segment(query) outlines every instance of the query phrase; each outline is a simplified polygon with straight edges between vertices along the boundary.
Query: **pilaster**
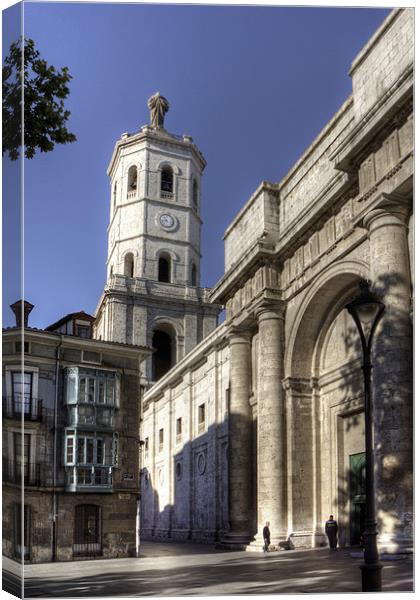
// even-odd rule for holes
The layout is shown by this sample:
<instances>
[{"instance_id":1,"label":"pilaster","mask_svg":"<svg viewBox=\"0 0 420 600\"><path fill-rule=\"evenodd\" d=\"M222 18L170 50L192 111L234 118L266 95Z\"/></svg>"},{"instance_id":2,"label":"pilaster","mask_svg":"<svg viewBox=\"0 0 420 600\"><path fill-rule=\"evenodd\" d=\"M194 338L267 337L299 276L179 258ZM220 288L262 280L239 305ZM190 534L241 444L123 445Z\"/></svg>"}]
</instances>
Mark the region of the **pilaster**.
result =
<instances>
[{"instance_id":1,"label":"pilaster","mask_svg":"<svg viewBox=\"0 0 420 600\"><path fill-rule=\"evenodd\" d=\"M317 500L317 482L316 459L319 454L319 445L317 406L316 382L302 378L288 378L283 381L286 400L287 478L287 516L288 540L291 547L314 547L324 542L324 536L320 526L319 504Z\"/></svg>"}]
</instances>

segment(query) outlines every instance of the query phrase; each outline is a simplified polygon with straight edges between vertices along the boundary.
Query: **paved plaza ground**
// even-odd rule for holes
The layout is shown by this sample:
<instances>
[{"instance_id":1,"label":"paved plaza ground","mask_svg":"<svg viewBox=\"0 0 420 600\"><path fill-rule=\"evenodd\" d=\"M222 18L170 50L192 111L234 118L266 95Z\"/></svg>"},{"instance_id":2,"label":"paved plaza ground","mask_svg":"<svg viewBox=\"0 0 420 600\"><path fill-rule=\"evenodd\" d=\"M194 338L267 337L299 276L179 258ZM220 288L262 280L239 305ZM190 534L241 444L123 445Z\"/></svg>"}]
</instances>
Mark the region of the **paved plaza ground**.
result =
<instances>
[{"instance_id":1,"label":"paved plaza ground","mask_svg":"<svg viewBox=\"0 0 420 600\"><path fill-rule=\"evenodd\" d=\"M204 545L149 543L142 543L141 558L80 561L31 565L25 566L25 597L86 597L123 596L127 597L146 596L191 596L299 593L360 592L360 558L351 557L349 549L343 549L331 554L328 549L280 551L267 554L248 552L223 552ZM413 560L406 559L383 562L383 592L413 591ZM17 581L9 572L16 571L16 563L3 558L3 566L6 571L4 581L18 590Z\"/></svg>"}]
</instances>

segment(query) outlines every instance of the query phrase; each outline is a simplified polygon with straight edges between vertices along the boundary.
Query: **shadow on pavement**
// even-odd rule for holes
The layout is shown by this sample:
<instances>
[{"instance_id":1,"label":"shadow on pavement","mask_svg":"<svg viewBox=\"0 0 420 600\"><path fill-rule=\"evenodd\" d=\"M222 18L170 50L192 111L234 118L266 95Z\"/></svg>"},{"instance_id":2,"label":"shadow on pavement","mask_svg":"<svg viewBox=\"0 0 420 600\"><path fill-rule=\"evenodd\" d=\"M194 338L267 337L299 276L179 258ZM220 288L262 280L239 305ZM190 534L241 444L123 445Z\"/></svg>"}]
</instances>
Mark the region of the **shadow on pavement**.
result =
<instances>
[{"instance_id":1,"label":"shadow on pavement","mask_svg":"<svg viewBox=\"0 0 420 600\"><path fill-rule=\"evenodd\" d=\"M199 556L194 560L200 564L173 564L162 555L160 561L143 561L135 558L131 568L118 569L114 564L110 573L106 561L96 561L104 573L69 579L46 577L25 578L25 597L150 596L257 594L352 592L361 591L359 560L350 558L349 553L344 551L332 555L322 551L275 553L268 555L246 553L229 558L229 554L211 556L212 563ZM409 591L413 589L411 559L384 564L383 573L383 591Z\"/></svg>"}]
</instances>

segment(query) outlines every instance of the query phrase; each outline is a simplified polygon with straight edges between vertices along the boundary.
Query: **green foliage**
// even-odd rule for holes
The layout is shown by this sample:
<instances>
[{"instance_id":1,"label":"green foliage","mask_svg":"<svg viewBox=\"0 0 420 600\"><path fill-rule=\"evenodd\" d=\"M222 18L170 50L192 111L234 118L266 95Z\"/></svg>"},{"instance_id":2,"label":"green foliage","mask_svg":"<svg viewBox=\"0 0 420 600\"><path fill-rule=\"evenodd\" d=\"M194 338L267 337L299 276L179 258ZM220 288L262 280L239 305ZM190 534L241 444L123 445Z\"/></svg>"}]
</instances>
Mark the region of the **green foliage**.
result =
<instances>
[{"instance_id":1,"label":"green foliage","mask_svg":"<svg viewBox=\"0 0 420 600\"><path fill-rule=\"evenodd\" d=\"M2 70L3 80L3 156L7 151L11 160L17 160L21 144L22 126L22 84L24 92L24 134L25 154L26 158L32 158L38 149L42 152L48 152L53 150L55 144L63 144L76 141L76 136L68 131L66 125L70 112L64 108L64 101L70 92L68 84L71 78L67 66L58 71L54 66L49 66L46 61L41 58L33 40L24 37L24 45L22 49L22 39L12 44Z\"/></svg>"}]
</instances>

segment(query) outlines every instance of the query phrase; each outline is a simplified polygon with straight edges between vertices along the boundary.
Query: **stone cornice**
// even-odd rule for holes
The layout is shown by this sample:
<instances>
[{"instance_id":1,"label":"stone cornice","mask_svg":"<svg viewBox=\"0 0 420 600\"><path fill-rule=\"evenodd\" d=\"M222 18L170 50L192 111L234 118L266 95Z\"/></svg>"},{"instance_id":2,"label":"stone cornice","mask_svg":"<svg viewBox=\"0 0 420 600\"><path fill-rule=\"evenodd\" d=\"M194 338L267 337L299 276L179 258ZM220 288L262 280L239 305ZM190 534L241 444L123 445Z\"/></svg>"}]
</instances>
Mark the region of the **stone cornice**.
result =
<instances>
[{"instance_id":1,"label":"stone cornice","mask_svg":"<svg viewBox=\"0 0 420 600\"><path fill-rule=\"evenodd\" d=\"M146 278L136 277L132 278L122 275L114 274L106 284L101 300L104 295L112 295L116 297L120 297L124 302L127 295L133 298L139 297L147 297L148 301L151 299L170 301L187 304L191 303L195 306L199 305L216 311L220 310L220 306L209 300L211 288L187 286L183 284L169 283L164 283Z\"/></svg>"},{"instance_id":2,"label":"stone cornice","mask_svg":"<svg viewBox=\"0 0 420 600\"><path fill-rule=\"evenodd\" d=\"M243 283L244 274L246 273L248 279L257 268L267 260L272 259L275 255L272 248L267 248L263 241L258 241L247 251L239 262L233 264L230 268L216 284L211 290L209 297L210 301L222 304L226 301L229 294L239 285Z\"/></svg>"},{"instance_id":3,"label":"stone cornice","mask_svg":"<svg viewBox=\"0 0 420 600\"><path fill-rule=\"evenodd\" d=\"M413 90L413 66L411 65L360 121L354 125L349 133L330 156L330 160L334 161L336 169L348 172L354 172L359 164L370 151L369 147L372 142L379 144L377 136L381 135L383 139L389 132L385 124L390 123L393 127L393 120L401 109L411 105Z\"/></svg>"},{"instance_id":4,"label":"stone cornice","mask_svg":"<svg viewBox=\"0 0 420 600\"><path fill-rule=\"evenodd\" d=\"M353 190L354 183L348 174L338 173L318 194L316 198L303 209L295 218L281 233L275 251L276 258L290 255L292 250L294 250L301 246L303 237L309 237L315 224L318 224L321 218L327 219L330 216L328 212L331 207L343 196ZM294 245L291 243L293 239L298 240Z\"/></svg>"},{"instance_id":5,"label":"stone cornice","mask_svg":"<svg viewBox=\"0 0 420 600\"><path fill-rule=\"evenodd\" d=\"M122 149L129 146L148 141L171 145L181 148L184 150L190 150L195 157L202 171L205 169L206 162L202 154L195 144L193 144L189 136L176 137L163 130L164 131L155 130L149 126L145 126L138 132L131 135L127 135L116 142L107 172L111 178L119 155Z\"/></svg>"},{"instance_id":6,"label":"stone cornice","mask_svg":"<svg viewBox=\"0 0 420 600\"><path fill-rule=\"evenodd\" d=\"M194 208L186 204L182 204L177 202L172 202L162 199L151 198L146 196L126 202L116 204L114 211L109 224L107 227L107 232L108 234L114 222L116 216L120 210L132 205L144 203L159 206L167 210L180 209L184 212L192 215L202 226L203 222L202 219ZM148 237L148 234L144 233L143 236ZM136 238L141 236L132 236Z\"/></svg>"}]
</instances>

